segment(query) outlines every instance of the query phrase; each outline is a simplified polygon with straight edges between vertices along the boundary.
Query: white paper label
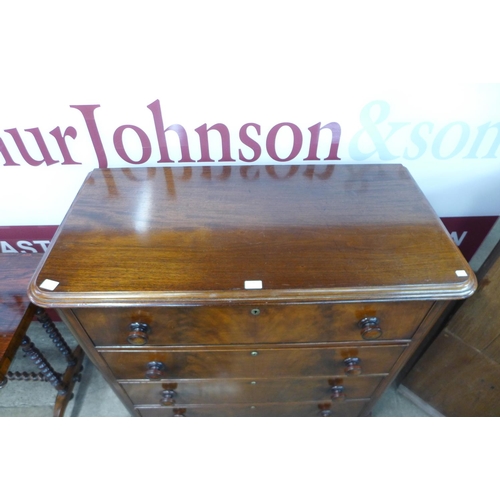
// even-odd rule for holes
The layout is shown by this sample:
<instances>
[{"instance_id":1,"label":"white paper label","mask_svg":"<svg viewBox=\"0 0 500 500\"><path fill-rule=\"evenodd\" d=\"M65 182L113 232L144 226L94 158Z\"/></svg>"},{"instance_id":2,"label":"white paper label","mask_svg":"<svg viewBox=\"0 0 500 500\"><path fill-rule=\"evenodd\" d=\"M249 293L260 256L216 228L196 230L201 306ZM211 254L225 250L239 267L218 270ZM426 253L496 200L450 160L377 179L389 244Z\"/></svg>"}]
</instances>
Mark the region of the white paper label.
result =
<instances>
[{"instance_id":1,"label":"white paper label","mask_svg":"<svg viewBox=\"0 0 500 500\"><path fill-rule=\"evenodd\" d=\"M47 279L46 279L41 283L40 288L45 289L51 291L55 290L55 289L59 284L59 282L53 280Z\"/></svg>"},{"instance_id":2,"label":"white paper label","mask_svg":"<svg viewBox=\"0 0 500 500\"><path fill-rule=\"evenodd\" d=\"M244 283L245 290L246 289L262 289L263 285L261 280L246 280Z\"/></svg>"}]
</instances>

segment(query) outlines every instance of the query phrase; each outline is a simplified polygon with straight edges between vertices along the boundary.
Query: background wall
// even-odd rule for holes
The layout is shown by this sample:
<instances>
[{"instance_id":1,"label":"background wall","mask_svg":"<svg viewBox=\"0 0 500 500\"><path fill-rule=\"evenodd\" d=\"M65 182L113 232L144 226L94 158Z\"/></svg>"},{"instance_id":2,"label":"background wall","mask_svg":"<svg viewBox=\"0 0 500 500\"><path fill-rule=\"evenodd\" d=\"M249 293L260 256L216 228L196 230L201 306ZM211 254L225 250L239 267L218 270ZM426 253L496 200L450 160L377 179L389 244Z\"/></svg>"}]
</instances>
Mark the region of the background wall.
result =
<instances>
[{"instance_id":1,"label":"background wall","mask_svg":"<svg viewBox=\"0 0 500 500\"><path fill-rule=\"evenodd\" d=\"M433 40L417 32L418 12L410 25L397 16L409 13L390 3L395 19L389 30L372 26L370 6L357 13L358 30L342 30L337 17L320 1L285 9L280 3L252 4L241 10L222 2L169 4L158 12L154 4L126 2L105 11L90 2L76 3L69 13L61 2L8 7L5 18L9 23L2 35L4 77L0 97L0 252L43 252L89 171L95 168L157 166L334 163L403 163L410 171L468 260L472 257L500 214L500 83L465 83L453 78L443 82L434 78L444 68L460 69L465 48L455 42L436 59L432 59ZM411 51L398 52L398 40L411 38L413 29L421 38ZM356 45L356 34L369 30L375 35Z\"/></svg>"}]
</instances>

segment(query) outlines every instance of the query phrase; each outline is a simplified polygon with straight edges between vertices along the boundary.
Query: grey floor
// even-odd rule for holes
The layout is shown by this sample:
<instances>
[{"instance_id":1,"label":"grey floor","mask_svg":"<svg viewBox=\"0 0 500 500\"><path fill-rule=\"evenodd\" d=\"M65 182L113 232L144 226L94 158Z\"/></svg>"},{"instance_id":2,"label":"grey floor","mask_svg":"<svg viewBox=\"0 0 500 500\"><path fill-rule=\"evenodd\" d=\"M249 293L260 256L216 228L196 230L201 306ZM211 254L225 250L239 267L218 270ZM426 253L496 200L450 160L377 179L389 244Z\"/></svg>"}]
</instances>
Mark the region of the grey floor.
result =
<instances>
[{"instance_id":1,"label":"grey floor","mask_svg":"<svg viewBox=\"0 0 500 500\"><path fill-rule=\"evenodd\" d=\"M65 417L129 417L129 413L94 366L86 358L81 382L77 383L75 387L75 394L65 413ZM9 381L4 388L0 390L0 417L48 417L52 416L55 391L48 382ZM372 413L374 417L427 417L431 415L414 404L392 386L381 399ZM64 359L38 323L33 322L28 331L28 336L33 340L55 370L62 372L65 368ZM19 350L11 366L11 372L36 371L34 366L30 360L23 357L23 352ZM70 346L76 345L72 336L63 323L57 323L58 328Z\"/></svg>"}]
</instances>

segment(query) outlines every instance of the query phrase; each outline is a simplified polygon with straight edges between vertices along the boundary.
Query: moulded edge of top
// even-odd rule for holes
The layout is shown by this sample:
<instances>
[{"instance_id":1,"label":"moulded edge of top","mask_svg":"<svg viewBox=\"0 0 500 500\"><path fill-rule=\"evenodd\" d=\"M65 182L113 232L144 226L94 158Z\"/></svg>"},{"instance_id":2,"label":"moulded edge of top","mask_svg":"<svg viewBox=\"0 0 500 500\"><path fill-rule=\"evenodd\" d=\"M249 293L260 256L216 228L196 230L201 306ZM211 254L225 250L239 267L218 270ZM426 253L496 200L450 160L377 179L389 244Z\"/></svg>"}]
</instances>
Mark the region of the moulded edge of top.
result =
<instances>
[{"instance_id":1,"label":"moulded edge of top","mask_svg":"<svg viewBox=\"0 0 500 500\"><path fill-rule=\"evenodd\" d=\"M472 295L477 287L477 278L471 271L467 279L458 283L444 286L439 284L427 285L412 285L392 286L315 289L301 289L215 290L178 292L166 291L144 292L131 291L127 292L95 292L75 293L41 290L36 284L36 275L32 280L28 289L28 295L31 301L40 307L51 308L96 307L131 307L197 305L220 303L221 304L232 304L253 302L269 303L365 302L423 300L463 300Z\"/></svg>"}]
</instances>

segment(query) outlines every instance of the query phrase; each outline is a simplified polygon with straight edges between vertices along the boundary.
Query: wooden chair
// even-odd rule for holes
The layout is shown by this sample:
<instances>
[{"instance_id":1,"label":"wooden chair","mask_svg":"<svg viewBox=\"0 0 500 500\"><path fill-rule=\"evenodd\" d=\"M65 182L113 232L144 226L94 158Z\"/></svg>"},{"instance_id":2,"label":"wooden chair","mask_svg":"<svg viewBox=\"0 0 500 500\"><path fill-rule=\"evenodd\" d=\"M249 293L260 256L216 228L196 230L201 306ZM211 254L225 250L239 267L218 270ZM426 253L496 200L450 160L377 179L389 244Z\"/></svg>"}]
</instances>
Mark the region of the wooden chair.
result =
<instances>
[{"instance_id":1,"label":"wooden chair","mask_svg":"<svg viewBox=\"0 0 500 500\"><path fill-rule=\"evenodd\" d=\"M0 254L0 388L4 388L9 380L49 381L57 392L53 416L63 416L68 403L72 398L74 385L80 379L84 354L80 346L71 351L69 347L44 309L37 307L29 301L26 292L30 280L41 258L41 254ZM26 333L34 317L38 319L49 336L67 361L67 368L63 374L56 372ZM39 373L17 372L8 371L15 354L19 348L30 358L40 371Z\"/></svg>"}]
</instances>

